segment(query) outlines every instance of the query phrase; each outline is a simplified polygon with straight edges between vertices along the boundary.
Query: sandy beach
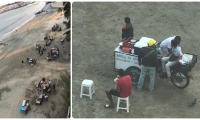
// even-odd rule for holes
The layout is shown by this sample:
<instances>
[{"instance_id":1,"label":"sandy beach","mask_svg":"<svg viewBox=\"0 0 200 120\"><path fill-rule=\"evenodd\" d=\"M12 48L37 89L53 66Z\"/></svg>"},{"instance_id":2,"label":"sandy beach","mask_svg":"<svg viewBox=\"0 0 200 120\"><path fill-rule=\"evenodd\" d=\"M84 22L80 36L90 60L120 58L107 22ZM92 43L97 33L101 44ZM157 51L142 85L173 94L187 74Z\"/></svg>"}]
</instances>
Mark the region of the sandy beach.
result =
<instances>
[{"instance_id":1,"label":"sandy beach","mask_svg":"<svg viewBox=\"0 0 200 120\"><path fill-rule=\"evenodd\" d=\"M59 13L55 10L49 10L49 12L44 12L39 14L26 24L4 38L2 42L6 45L0 45L0 66L1 64L0 73L1 78L0 83L0 118L66 118L67 114L67 107L64 100L60 94L64 92L64 86L62 82L59 77L61 73L62 74L70 75L70 59L67 55L70 51L70 43L64 42L62 45L60 42L64 37L63 35L64 31L56 32L51 32L51 28L56 22L64 30L66 26L63 24L64 16ZM49 101L44 101L42 105L40 106L35 105L35 101L37 92L37 88L36 86L43 77L47 80L51 80L52 84L56 84L56 92L52 92L49 96ZM51 35L55 35L55 39L52 41L51 45L47 47L42 56L41 57L35 47L36 43L43 45L44 43L44 38L47 33ZM46 58L47 52L54 47L58 47L60 50L60 56L58 59L48 62ZM31 103L31 112L30 110L26 116L24 112L20 111L19 108L23 99L29 99ZM28 58L32 58L37 59L37 63L32 66L25 60ZM25 62L25 66L22 66L21 62L23 59ZM62 50L64 46L66 50L65 54Z\"/></svg>"}]
</instances>

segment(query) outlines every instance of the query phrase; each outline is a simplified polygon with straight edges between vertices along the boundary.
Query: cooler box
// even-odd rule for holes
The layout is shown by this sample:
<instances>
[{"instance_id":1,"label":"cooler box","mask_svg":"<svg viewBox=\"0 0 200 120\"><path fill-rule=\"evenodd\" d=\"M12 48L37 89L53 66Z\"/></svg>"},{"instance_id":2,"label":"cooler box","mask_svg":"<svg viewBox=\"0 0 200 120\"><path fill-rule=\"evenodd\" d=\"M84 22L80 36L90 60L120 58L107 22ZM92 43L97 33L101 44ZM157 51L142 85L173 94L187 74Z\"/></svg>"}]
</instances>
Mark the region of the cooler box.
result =
<instances>
[{"instance_id":1,"label":"cooler box","mask_svg":"<svg viewBox=\"0 0 200 120\"><path fill-rule=\"evenodd\" d=\"M20 106L20 108L19 109L23 111L25 111L25 110L24 106Z\"/></svg>"},{"instance_id":2,"label":"cooler box","mask_svg":"<svg viewBox=\"0 0 200 120\"><path fill-rule=\"evenodd\" d=\"M137 42L134 47L134 54L137 55L138 55L141 48L147 46L147 43L139 42Z\"/></svg>"},{"instance_id":3,"label":"cooler box","mask_svg":"<svg viewBox=\"0 0 200 120\"><path fill-rule=\"evenodd\" d=\"M182 59L179 60L181 64L182 63L183 65L187 64L190 64L192 62L193 56L194 55L187 54L183 54Z\"/></svg>"},{"instance_id":4,"label":"cooler box","mask_svg":"<svg viewBox=\"0 0 200 120\"><path fill-rule=\"evenodd\" d=\"M148 40L153 39L153 38L142 37L138 42L148 43Z\"/></svg>"},{"instance_id":5,"label":"cooler box","mask_svg":"<svg viewBox=\"0 0 200 120\"><path fill-rule=\"evenodd\" d=\"M26 100L24 100L23 99L22 106L25 106Z\"/></svg>"},{"instance_id":6,"label":"cooler box","mask_svg":"<svg viewBox=\"0 0 200 120\"><path fill-rule=\"evenodd\" d=\"M193 55L187 54L182 55L184 56L188 59L189 63L191 63L193 58Z\"/></svg>"},{"instance_id":7,"label":"cooler box","mask_svg":"<svg viewBox=\"0 0 200 120\"><path fill-rule=\"evenodd\" d=\"M148 46L148 44L147 44L150 39L153 39L151 38L143 37L137 42L136 43L134 46L134 54L137 55L138 55L141 48L144 47Z\"/></svg>"}]
</instances>

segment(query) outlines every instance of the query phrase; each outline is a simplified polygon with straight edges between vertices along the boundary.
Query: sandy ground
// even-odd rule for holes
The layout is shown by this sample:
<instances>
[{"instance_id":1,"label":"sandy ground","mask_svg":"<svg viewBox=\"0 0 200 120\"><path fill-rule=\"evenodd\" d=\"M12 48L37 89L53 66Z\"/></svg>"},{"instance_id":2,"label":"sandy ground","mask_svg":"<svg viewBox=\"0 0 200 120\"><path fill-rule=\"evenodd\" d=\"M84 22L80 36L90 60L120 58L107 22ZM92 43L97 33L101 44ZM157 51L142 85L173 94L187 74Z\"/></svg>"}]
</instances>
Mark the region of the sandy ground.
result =
<instances>
[{"instance_id":1,"label":"sandy ground","mask_svg":"<svg viewBox=\"0 0 200 120\"><path fill-rule=\"evenodd\" d=\"M1 64L0 73L1 78L0 83L0 118L43 118L48 117L58 118L62 118L67 116L67 107L64 100L59 93L64 93L64 86L62 82L59 78L60 74L70 74L70 61L66 54L70 52L70 43L64 42L62 45L59 41L65 37L63 35L64 31L56 32L55 40L47 48L41 57L35 48L35 44L39 43L43 45L44 41L44 34L48 33L53 35L55 33L51 33L51 27L56 23L64 29L65 25L62 23L64 18L60 13L54 12L50 10L48 14L44 13L38 14L35 18L3 40L4 43L8 45L0 45L0 66ZM49 95L49 101L45 102L40 106L35 106L35 99L37 92L36 84L44 77L52 81L52 84L56 84L56 91ZM50 50L51 48L57 46L58 46L60 50L60 57L56 60L48 62L46 59L46 55ZM32 110L26 115L21 111L19 109L23 99L29 99L31 103ZM37 59L37 64L31 66L26 62L26 57ZM22 60L25 60L25 66L20 65ZM62 47L65 47L67 53L63 53Z\"/></svg>"},{"instance_id":2,"label":"sandy ground","mask_svg":"<svg viewBox=\"0 0 200 120\"><path fill-rule=\"evenodd\" d=\"M199 104L200 96L200 82L198 79L200 75L199 59L193 71L194 81L190 80L190 85L184 89L179 89L174 86L171 81L163 80L157 77L155 83L155 90L151 94L148 90L149 81L147 78L144 84L142 92L136 92L134 84L130 101L131 104L129 113L121 109L117 114L116 109L117 108L105 109L103 105L109 102L104 92L107 89L114 88L115 84L113 80L118 73L113 71L114 63L114 51L121 39L121 28L124 23L124 17L129 16L134 27L135 38L139 39L143 36L153 38L159 41L161 41L168 37L175 35L180 35L182 39L181 45L183 52L187 52L199 55L200 48L199 35L199 31L200 23L199 19L200 13L199 3L143 3L137 2L128 3L130 2L122 3L97 3L99 2L91 3L80 3L76 2L72 4L72 22L73 26L72 35L73 56L72 60L73 62L72 66L73 74L73 86L72 90L73 94L72 99L73 103L72 114L73 118L196 118L200 117L199 111L200 109L200 102ZM88 97L80 98L80 94L81 82L85 79L89 79L93 80L96 88L96 91L91 101ZM197 98L197 102L195 106L191 108L187 105L195 98ZM116 105L117 98L113 98Z\"/></svg>"}]
</instances>

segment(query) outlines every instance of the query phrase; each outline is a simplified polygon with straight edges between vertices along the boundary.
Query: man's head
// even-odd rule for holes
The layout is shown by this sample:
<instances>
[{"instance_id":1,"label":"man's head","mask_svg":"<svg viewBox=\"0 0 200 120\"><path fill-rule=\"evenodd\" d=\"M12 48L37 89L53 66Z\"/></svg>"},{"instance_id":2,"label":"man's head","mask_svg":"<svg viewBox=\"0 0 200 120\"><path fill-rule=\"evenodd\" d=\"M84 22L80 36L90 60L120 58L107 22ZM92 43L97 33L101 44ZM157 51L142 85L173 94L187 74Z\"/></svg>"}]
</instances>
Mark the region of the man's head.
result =
<instances>
[{"instance_id":1,"label":"man's head","mask_svg":"<svg viewBox=\"0 0 200 120\"><path fill-rule=\"evenodd\" d=\"M150 39L147 44L148 44L148 47L152 47L156 44L156 40L152 39Z\"/></svg>"},{"instance_id":2,"label":"man's head","mask_svg":"<svg viewBox=\"0 0 200 120\"><path fill-rule=\"evenodd\" d=\"M177 44L180 44L181 40L181 37L179 36L177 36L173 39L176 40Z\"/></svg>"},{"instance_id":3,"label":"man's head","mask_svg":"<svg viewBox=\"0 0 200 120\"><path fill-rule=\"evenodd\" d=\"M175 39L171 41L171 45L172 47L176 47L178 45L176 40Z\"/></svg>"},{"instance_id":4,"label":"man's head","mask_svg":"<svg viewBox=\"0 0 200 120\"><path fill-rule=\"evenodd\" d=\"M129 24L130 22L130 18L129 17L125 17L125 20L124 20L126 24Z\"/></svg>"},{"instance_id":5,"label":"man's head","mask_svg":"<svg viewBox=\"0 0 200 120\"><path fill-rule=\"evenodd\" d=\"M123 69L119 69L118 72L119 76L121 76L121 77L125 75L125 73Z\"/></svg>"}]
</instances>

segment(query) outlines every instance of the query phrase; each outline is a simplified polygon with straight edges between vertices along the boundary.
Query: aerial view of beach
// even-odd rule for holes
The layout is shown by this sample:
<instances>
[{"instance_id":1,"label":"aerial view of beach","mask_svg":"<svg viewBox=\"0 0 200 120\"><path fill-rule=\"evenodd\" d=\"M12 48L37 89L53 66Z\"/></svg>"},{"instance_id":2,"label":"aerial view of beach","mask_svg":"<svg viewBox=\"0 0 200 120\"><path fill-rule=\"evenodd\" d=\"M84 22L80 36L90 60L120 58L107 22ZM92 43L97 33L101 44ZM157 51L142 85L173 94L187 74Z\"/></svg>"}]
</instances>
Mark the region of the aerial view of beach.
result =
<instances>
[{"instance_id":1,"label":"aerial view of beach","mask_svg":"<svg viewBox=\"0 0 200 120\"><path fill-rule=\"evenodd\" d=\"M1 78L0 83L0 118L66 118L70 116L70 61L71 57L70 44L71 44L70 37L70 2L46 2L33 1L29 2L16 2L4 4L0 6L0 24L1 22L0 31L0 74Z\"/></svg>"}]
</instances>

